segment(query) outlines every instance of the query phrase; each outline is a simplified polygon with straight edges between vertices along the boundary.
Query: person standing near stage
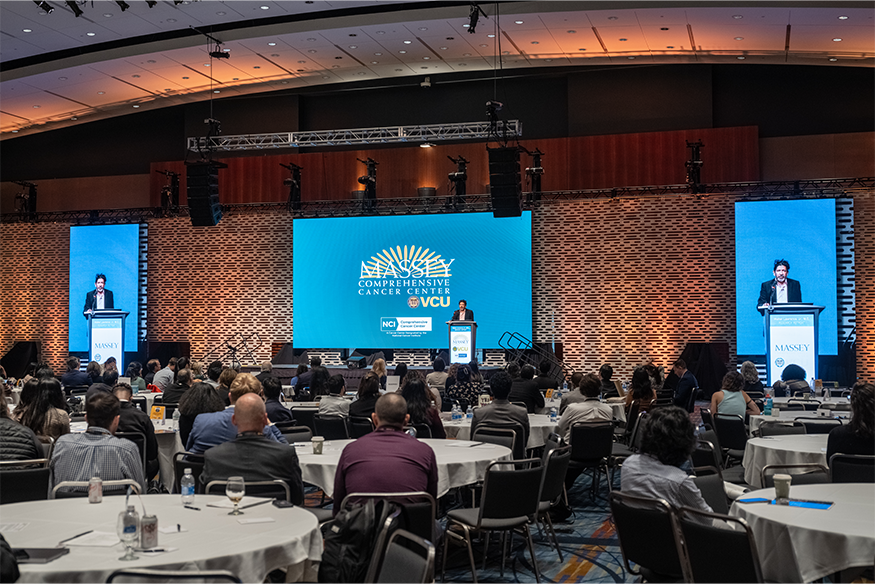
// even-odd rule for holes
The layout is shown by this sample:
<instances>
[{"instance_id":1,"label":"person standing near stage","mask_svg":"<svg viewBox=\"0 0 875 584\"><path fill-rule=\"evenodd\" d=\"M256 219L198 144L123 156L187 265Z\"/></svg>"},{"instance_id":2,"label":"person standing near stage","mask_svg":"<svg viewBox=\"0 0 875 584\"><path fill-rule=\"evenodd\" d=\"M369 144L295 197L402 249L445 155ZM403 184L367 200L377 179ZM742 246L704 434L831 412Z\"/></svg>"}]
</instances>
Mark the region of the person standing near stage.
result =
<instances>
[{"instance_id":1,"label":"person standing near stage","mask_svg":"<svg viewBox=\"0 0 875 584\"><path fill-rule=\"evenodd\" d=\"M106 275L98 273L95 279L95 290L91 291L87 293L83 313L86 318L95 310L110 309L114 309L113 296L112 291L105 289Z\"/></svg>"},{"instance_id":2,"label":"person standing near stage","mask_svg":"<svg viewBox=\"0 0 875 584\"><path fill-rule=\"evenodd\" d=\"M454 311L453 315L452 320L457 321L474 321L474 315L473 311L467 308L467 303L465 299L459 301L459 310Z\"/></svg>"},{"instance_id":3,"label":"person standing near stage","mask_svg":"<svg viewBox=\"0 0 875 584\"><path fill-rule=\"evenodd\" d=\"M801 287L800 282L788 277L790 267L788 260L780 259L775 261L773 270L774 278L775 279L761 283L761 289L757 304L758 310L763 314L763 309L758 308L763 306L770 307L775 304L790 303L797 303L802 302Z\"/></svg>"}]
</instances>

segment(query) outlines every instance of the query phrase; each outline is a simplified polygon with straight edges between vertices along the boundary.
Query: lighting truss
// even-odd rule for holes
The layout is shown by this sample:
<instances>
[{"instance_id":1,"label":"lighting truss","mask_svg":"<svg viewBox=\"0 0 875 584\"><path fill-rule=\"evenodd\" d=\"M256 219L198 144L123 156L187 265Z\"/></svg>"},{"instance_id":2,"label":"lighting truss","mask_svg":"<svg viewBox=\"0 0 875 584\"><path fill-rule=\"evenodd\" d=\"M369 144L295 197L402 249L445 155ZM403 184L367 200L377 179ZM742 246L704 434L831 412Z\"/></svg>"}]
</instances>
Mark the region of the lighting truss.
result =
<instances>
[{"instance_id":1,"label":"lighting truss","mask_svg":"<svg viewBox=\"0 0 875 584\"><path fill-rule=\"evenodd\" d=\"M458 123L350 129L220 136L187 138L187 149L193 151L240 151L273 148L323 147L377 144L433 142L452 140L485 140L496 133L487 120L486 122ZM498 133L509 138L522 137L522 123L518 120L498 121Z\"/></svg>"}]
</instances>

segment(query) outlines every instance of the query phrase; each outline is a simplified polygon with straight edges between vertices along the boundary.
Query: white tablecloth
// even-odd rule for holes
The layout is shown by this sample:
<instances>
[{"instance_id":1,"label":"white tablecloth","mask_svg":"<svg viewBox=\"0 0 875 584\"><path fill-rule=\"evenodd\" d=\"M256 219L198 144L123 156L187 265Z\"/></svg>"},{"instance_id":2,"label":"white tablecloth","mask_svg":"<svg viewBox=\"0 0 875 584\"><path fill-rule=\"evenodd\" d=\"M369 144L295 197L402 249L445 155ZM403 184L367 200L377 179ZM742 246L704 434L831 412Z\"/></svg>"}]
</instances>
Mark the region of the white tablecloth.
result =
<instances>
[{"instance_id":1,"label":"white tablecloth","mask_svg":"<svg viewBox=\"0 0 875 584\"><path fill-rule=\"evenodd\" d=\"M188 531L170 534L158 533L159 547L177 547L176 551L151 555L140 553L137 561L118 561L124 551L121 543L111 547L71 547L70 553L48 564L21 565L21 582L103 582L114 570L122 568L149 568L175 570L225 569L235 573L245 582L262 582L269 572L280 567L305 565L320 561L322 552L322 540L315 515L299 508L280 509L269 503L246 509L240 519L271 517L275 522L242 525L224 509L206 507L209 501L228 501L227 497L198 495L194 503L201 511L183 509L179 495L149 495L142 498L148 513L157 515L159 528L178 524ZM115 533L118 513L124 509L124 496L104 497L102 504L89 504L87 498L60 499L3 505L1 520L5 523L27 523L21 531L5 531L4 535L12 547L54 547L62 540L90 530ZM132 498L139 514L143 513L140 502Z\"/></svg>"},{"instance_id":2,"label":"white tablecloth","mask_svg":"<svg viewBox=\"0 0 875 584\"><path fill-rule=\"evenodd\" d=\"M771 464L809 464L814 463L827 466L826 450L828 434L814 434L812 435L791 435L775 436L764 438L753 438L747 441L742 464L745 470L745 481L755 487L762 487L760 476L762 468Z\"/></svg>"},{"instance_id":3,"label":"white tablecloth","mask_svg":"<svg viewBox=\"0 0 875 584\"><path fill-rule=\"evenodd\" d=\"M820 510L756 503L747 504L733 503L729 514L746 519L752 529L759 554L765 582L811 582L833 573L852 567L871 566L875 560L875 484L821 484L791 486L791 498L835 502L830 509ZM774 488L746 493L743 498L774 498Z\"/></svg>"},{"instance_id":4,"label":"white tablecloth","mask_svg":"<svg viewBox=\"0 0 875 584\"><path fill-rule=\"evenodd\" d=\"M456 440L430 439L419 439L435 451L438 470L438 497L443 496L451 489L471 484L483 479L487 465L494 460L511 460L513 456L509 448L491 444L480 444L473 446L471 442ZM322 455L313 455L311 443L295 443L304 481L318 486L329 496L333 496L334 479L341 452L352 440L325 441Z\"/></svg>"},{"instance_id":5,"label":"white tablecloth","mask_svg":"<svg viewBox=\"0 0 875 584\"><path fill-rule=\"evenodd\" d=\"M540 448L545 445L547 437L556 430L556 424L552 423L549 416L544 414L528 414L530 430L527 446L528 449ZM471 421L466 419L455 421L444 421L443 425L448 437L460 440L471 440Z\"/></svg>"},{"instance_id":6,"label":"white tablecloth","mask_svg":"<svg viewBox=\"0 0 875 584\"><path fill-rule=\"evenodd\" d=\"M751 433L757 430L763 423L775 421L790 422L794 421L797 417L811 418L816 417L823 418L820 420L811 420L809 419L803 420L807 423L825 422L830 423L834 418L831 411L829 416L820 416L818 412L811 411L807 412L781 410L778 416L753 415L749 417L749 429ZM841 415L839 415L843 423L847 423L849 420ZM848 414L851 412L839 412L839 414Z\"/></svg>"}]
</instances>

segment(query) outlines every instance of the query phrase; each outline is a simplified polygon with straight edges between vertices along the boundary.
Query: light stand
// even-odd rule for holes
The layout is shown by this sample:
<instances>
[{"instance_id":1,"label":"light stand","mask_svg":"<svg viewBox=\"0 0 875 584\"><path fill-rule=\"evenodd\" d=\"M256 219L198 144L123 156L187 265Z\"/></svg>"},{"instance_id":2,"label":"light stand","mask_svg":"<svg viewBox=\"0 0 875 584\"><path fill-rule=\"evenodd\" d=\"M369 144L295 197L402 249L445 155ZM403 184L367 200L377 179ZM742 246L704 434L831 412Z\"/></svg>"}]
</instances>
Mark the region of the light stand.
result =
<instances>
[{"instance_id":1,"label":"light stand","mask_svg":"<svg viewBox=\"0 0 875 584\"><path fill-rule=\"evenodd\" d=\"M686 182L690 187L692 193L696 194L704 192L704 185L701 184L701 168L703 164L701 157L701 149L705 146L700 140L693 143L686 141L687 148L691 149L691 159L685 162L686 172Z\"/></svg>"},{"instance_id":2,"label":"light stand","mask_svg":"<svg viewBox=\"0 0 875 584\"><path fill-rule=\"evenodd\" d=\"M541 163L541 157L545 154L538 149L533 152L523 148L525 152L532 156L532 167L526 168L525 172L530 180L530 189L532 200L540 200L542 188L541 177L544 173L544 170Z\"/></svg>"},{"instance_id":3,"label":"light stand","mask_svg":"<svg viewBox=\"0 0 875 584\"><path fill-rule=\"evenodd\" d=\"M448 174L448 178L450 182L449 191L453 198L453 202L455 206L464 205L466 193L467 169L467 165L470 161L466 160L463 156L459 155L457 159L447 156L450 161L457 165L457 170Z\"/></svg>"},{"instance_id":4,"label":"light stand","mask_svg":"<svg viewBox=\"0 0 875 584\"><path fill-rule=\"evenodd\" d=\"M358 161L366 165L367 170L367 174L359 177L357 181L365 187L365 191L363 203L363 210L368 211L372 210L377 197L376 192L376 167L379 163L369 157L365 160L357 158Z\"/></svg>"},{"instance_id":5,"label":"light stand","mask_svg":"<svg viewBox=\"0 0 875 584\"><path fill-rule=\"evenodd\" d=\"M170 182L163 187L161 191L161 205L163 213L165 216L178 214L179 208L179 187L180 189L179 173L167 170L155 171L170 178Z\"/></svg>"},{"instance_id":6,"label":"light stand","mask_svg":"<svg viewBox=\"0 0 875 584\"><path fill-rule=\"evenodd\" d=\"M289 186L289 195L287 205L288 210L290 213L296 210L300 210L302 197L301 184L302 177L301 176L302 167L290 162L288 166L280 163L281 167L288 169L291 173L291 177L284 180L284 185Z\"/></svg>"}]
</instances>

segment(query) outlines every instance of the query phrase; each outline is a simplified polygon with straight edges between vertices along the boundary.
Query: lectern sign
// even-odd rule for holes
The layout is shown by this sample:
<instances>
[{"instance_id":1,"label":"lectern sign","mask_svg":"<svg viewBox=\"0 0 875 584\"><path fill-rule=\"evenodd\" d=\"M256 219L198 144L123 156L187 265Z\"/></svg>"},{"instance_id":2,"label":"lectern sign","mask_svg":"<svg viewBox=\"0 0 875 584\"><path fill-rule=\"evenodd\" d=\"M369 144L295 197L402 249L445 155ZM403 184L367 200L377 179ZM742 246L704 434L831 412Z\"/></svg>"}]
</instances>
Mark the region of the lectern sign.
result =
<instances>
[{"instance_id":1,"label":"lectern sign","mask_svg":"<svg viewBox=\"0 0 875 584\"><path fill-rule=\"evenodd\" d=\"M452 324L450 327L450 359L451 363L467 363L472 360L474 352L474 347L473 326L470 324Z\"/></svg>"},{"instance_id":2,"label":"lectern sign","mask_svg":"<svg viewBox=\"0 0 875 584\"><path fill-rule=\"evenodd\" d=\"M767 338L768 378L770 384L781 378L781 374L787 365L794 364L801 366L806 372L808 377L817 377L818 340L818 316L823 307L819 306L799 304L778 304L772 310L765 313Z\"/></svg>"},{"instance_id":3,"label":"lectern sign","mask_svg":"<svg viewBox=\"0 0 875 584\"><path fill-rule=\"evenodd\" d=\"M110 357L115 357L120 369L124 367L124 342L125 318L129 312L115 310L94 311L89 320L90 346L90 359L102 363Z\"/></svg>"}]
</instances>

